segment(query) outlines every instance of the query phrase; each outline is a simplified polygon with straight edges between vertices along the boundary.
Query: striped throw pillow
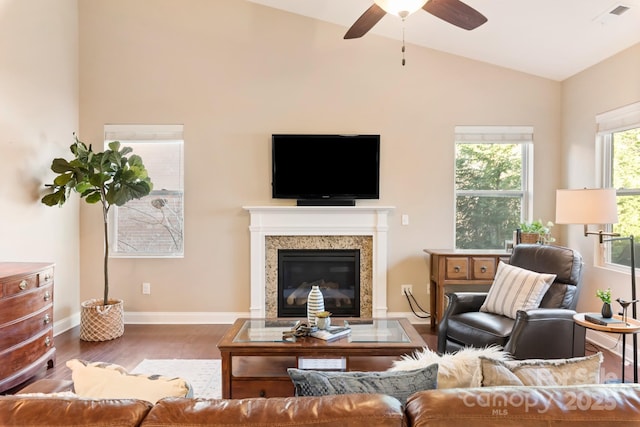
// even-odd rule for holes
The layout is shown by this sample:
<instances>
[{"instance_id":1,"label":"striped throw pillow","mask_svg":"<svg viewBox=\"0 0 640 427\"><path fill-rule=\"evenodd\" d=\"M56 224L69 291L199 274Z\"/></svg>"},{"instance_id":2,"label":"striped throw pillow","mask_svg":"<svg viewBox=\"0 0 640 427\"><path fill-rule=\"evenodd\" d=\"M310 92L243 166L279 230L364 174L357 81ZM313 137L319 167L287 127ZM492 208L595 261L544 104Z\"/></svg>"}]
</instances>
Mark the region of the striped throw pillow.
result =
<instances>
[{"instance_id":1,"label":"striped throw pillow","mask_svg":"<svg viewBox=\"0 0 640 427\"><path fill-rule=\"evenodd\" d=\"M515 319L518 310L527 310L539 307L541 301L544 295L557 276L553 274L538 273L500 262L497 269L493 283L489 290L487 297L480 309L480 311L493 313L503 315Z\"/></svg>"}]
</instances>

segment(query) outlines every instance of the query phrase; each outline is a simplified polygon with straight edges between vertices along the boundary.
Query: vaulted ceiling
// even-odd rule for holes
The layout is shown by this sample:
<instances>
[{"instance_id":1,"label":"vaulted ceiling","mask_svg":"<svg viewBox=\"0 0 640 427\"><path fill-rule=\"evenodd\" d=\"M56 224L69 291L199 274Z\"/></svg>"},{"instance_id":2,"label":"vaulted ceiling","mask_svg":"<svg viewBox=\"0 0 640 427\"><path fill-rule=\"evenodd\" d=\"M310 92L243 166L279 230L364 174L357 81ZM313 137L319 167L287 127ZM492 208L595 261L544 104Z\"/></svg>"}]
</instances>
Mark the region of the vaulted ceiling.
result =
<instances>
[{"instance_id":1,"label":"vaulted ceiling","mask_svg":"<svg viewBox=\"0 0 640 427\"><path fill-rule=\"evenodd\" d=\"M406 42L474 59L556 80L563 80L635 44L640 42L640 0L462 0L489 18L487 23L471 31L460 29L421 10L409 16L403 24L400 18L388 14L381 19L365 37L375 34L401 40L404 25ZM247 0L252 2L339 25L343 27L336 31L336 38L342 38L349 27L373 4L373 0ZM361 38L342 41L357 47ZM621 14L609 12L627 9Z\"/></svg>"}]
</instances>

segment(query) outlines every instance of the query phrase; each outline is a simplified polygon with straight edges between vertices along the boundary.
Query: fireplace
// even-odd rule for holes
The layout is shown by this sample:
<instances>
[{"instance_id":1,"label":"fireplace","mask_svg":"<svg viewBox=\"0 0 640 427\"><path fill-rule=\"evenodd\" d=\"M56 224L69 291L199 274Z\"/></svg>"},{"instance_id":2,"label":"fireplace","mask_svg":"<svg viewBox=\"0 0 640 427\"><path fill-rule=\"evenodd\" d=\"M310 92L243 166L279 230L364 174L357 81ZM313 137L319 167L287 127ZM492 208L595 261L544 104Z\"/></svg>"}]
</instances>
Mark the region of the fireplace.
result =
<instances>
[{"instance_id":1,"label":"fireplace","mask_svg":"<svg viewBox=\"0 0 640 427\"><path fill-rule=\"evenodd\" d=\"M335 316L360 317L360 251L347 249L289 249L278 250L278 276L277 311L278 317L305 317L307 296L312 286L317 285L323 293L325 310L330 312Z\"/></svg>"},{"instance_id":2,"label":"fireplace","mask_svg":"<svg viewBox=\"0 0 640 427\"><path fill-rule=\"evenodd\" d=\"M388 216L394 208L387 206L363 206L350 207L320 206L299 207L295 206L245 206L244 209L250 212L250 231L251 303L250 308L251 318L271 318L277 316L277 252L282 249L355 249L360 251L360 317L371 318L382 318L387 316L387 248Z\"/></svg>"}]
</instances>

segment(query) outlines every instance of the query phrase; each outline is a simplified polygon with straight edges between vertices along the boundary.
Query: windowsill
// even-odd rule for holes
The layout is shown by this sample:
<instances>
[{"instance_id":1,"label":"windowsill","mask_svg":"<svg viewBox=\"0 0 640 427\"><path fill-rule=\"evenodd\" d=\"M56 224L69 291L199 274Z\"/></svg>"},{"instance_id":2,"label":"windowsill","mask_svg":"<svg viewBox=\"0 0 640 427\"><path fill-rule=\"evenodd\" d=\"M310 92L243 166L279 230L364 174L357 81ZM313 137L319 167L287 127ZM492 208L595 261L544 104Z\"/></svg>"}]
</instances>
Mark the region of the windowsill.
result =
<instances>
[{"instance_id":1,"label":"windowsill","mask_svg":"<svg viewBox=\"0 0 640 427\"><path fill-rule=\"evenodd\" d=\"M625 266L614 264L609 263L606 263L602 264L598 264L594 265L595 268L603 270L630 275L630 266ZM636 267L636 274L637 276L637 271L638 269Z\"/></svg>"}]
</instances>

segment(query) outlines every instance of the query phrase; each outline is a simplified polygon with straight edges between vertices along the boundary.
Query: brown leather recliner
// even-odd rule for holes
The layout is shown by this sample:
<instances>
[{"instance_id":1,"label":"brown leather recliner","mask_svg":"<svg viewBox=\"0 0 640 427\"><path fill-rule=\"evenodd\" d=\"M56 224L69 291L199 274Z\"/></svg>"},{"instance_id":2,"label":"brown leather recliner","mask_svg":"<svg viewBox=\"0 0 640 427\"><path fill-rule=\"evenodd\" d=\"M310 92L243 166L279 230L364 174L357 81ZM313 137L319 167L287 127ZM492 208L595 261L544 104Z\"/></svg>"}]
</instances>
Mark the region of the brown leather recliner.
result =
<instances>
[{"instance_id":1,"label":"brown leather recliner","mask_svg":"<svg viewBox=\"0 0 640 427\"><path fill-rule=\"evenodd\" d=\"M439 325L438 336L438 353L454 352L466 347L480 348L490 345L500 345L516 359L552 359L584 356L585 336L585 329L575 325L573 319L582 281L583 260L579 253L571 249L559 246L522 244L515 247L509 264L540 273L550 273L558 275L542 299L539 308L526 311L518 311L515 319L496 314L478 311L486 298L487 292L461 292L447 293L449 304Z\"/></svg>"}]
</instances>

